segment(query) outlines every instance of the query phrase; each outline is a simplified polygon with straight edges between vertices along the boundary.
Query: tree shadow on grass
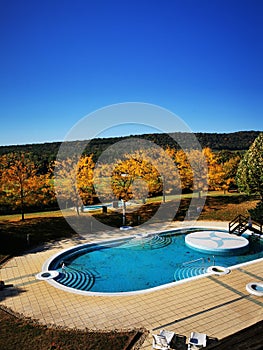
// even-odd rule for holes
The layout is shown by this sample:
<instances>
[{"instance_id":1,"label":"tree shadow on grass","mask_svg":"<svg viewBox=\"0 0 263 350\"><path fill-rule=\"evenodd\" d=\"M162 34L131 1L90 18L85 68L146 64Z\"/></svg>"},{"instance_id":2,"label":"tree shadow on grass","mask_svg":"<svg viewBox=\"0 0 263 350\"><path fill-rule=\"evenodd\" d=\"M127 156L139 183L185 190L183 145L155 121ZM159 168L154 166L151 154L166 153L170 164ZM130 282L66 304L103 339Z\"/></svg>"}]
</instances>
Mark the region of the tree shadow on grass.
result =
<instances>
[{"instance_id":1,"label":"tree shadow on grass","mask_svg":"<svg viewBox=\"0 0 263 350\"><path fill-rule=\"evenodd\" d=\"M206 198L206 200L207 204L212 203L210 204L217 203L215 204L222 203L222 205L231 204L239 204L243 202L256 200L254 199L256 198L252 196L242 195L235 195L229 196L231 195L209 196L209 194Z\"/></svg>"}]
</instances>

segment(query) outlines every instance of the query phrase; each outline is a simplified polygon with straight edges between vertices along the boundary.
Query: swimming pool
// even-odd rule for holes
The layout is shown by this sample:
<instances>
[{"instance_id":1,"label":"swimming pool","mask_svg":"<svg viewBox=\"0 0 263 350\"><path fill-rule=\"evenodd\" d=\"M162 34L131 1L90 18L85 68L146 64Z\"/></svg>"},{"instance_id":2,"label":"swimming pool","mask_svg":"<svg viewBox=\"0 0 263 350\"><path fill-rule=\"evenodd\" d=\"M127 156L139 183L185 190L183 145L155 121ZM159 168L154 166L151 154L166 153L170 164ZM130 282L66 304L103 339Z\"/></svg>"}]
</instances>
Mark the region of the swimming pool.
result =
<instances>
[{"instance_id":1,"label":"swimming pool","mask_svg":"<svg viewBox=\"0 0 263 350\"><path fill-rule=\"evenodd\" d=\"M213 265L228 267L239 265L253 260L263 258L263 245L262 240L256 240L249 238L249 251L234 255L228 254L219 255L194 249L185 244L185 237L190 233L201 231L207 231L203 228L192 228L190 229L178 229L171 231L158 232L144 235L135 235L125 238L81 245L61 252L50 258L43 266L43 271L58 271L59 275L53 279L46 281L57 287L72 292L82 294L105 295L115 295L151 291L157 288L164 287L176 282L206 274L209 267ZM226 232L221 229L213 232ZM228 235L232 239L238 236ZM65 267L61 267L64 261Z\"/></svg>"},{"instance_id":2,"label":"swimming pool","mask_svg":"<svg viewBox=\"0 0 263 350\"><path fill-rule=\"evenodd\" d=\"M92 205L84 206L81 208L82 212L88 212L95 211L101 209L103 209L103 207L108 207L106 208L112 207L112 203L107 203L109 204L102 204Z\"/></svg>"}]
</instances>

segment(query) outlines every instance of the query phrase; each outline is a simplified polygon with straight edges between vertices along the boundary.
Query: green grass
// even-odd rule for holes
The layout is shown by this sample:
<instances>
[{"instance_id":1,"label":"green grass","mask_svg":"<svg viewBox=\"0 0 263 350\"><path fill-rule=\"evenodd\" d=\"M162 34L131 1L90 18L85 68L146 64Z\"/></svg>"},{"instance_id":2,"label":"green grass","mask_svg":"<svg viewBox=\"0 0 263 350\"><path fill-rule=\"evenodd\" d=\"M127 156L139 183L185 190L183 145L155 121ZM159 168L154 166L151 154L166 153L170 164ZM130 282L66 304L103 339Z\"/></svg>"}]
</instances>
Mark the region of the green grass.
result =
<instances>
[{"instance_id":1,"label":"green grass","mask_svg":"<svg viewBox=\"0 0 263 350\"><path fill-rule=\"evenodd\" d=\"M61 217L62 215L62 214L61 210L56 210L54 211L47 211L30 213L26 213L25 216L26 219L38 218L42 218L49 217L49 218L56 217ZM10 214L8 215L0 215L0 222L9 221L20 221L21 219L21 214ZM64 213L68 213L68 215L72 214L72 211L70 210L65 210Z\"/></svg>"}]
</instances>

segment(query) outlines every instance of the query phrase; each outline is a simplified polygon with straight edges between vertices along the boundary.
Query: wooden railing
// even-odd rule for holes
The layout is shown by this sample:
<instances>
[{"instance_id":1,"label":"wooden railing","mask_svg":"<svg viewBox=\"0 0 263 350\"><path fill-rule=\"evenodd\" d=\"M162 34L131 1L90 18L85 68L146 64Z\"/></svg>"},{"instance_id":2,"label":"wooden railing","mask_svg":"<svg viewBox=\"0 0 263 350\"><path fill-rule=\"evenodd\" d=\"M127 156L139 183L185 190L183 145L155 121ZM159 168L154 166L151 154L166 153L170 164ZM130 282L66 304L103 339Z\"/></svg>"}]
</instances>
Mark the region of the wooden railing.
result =
<instances>
[{"instance_id":1,"label":"wooden railing","mask_svg":"<svg viewBox=\"0 0 263 350\"><path fill-rule=\"evenodd\" d=\"M257 221L253 220L248 216L248 217L241 215L239 215L229 223L229 233L234 233L240 235L246 231L248 229L257 234L262 234L262 224L258 223Z\"/></svg>"}]
</instances>

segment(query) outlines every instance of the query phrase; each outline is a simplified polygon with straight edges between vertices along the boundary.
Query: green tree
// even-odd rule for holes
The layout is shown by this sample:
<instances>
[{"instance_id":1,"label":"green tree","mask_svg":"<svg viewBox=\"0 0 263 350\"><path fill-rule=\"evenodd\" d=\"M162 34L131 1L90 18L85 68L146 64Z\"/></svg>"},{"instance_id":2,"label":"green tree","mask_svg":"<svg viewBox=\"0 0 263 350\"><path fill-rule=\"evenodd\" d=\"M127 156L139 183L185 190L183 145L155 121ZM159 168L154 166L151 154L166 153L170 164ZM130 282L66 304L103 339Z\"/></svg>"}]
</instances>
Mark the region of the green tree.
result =
<instances>
[{"instance_id":1,"label":"green tree","mask_svg":"<svg viewBox=\"0 0 263 350\"><path fill-rule=\"evenodd\" d=\"M260 194L260 200L263 201L263 133L261 133L255 140L240 162L237 172L237 182L239 190L248 194Z\"/></svg>"},{"instance_id":2,"label":"green tree","mask_svg":"<svg viewBox=\"0 0 263 350\"><path fill-rule=\"evenodd\" d=\"M263 208L263 133L261 133L255 140L249 149L245 154L239 165L237 173L237 183L240 190L246 193L251 194L259 194L260 200L255 208L248 211L253 219L263 223L263 216L262 212Z\"/></svg>"}]
</instances>

